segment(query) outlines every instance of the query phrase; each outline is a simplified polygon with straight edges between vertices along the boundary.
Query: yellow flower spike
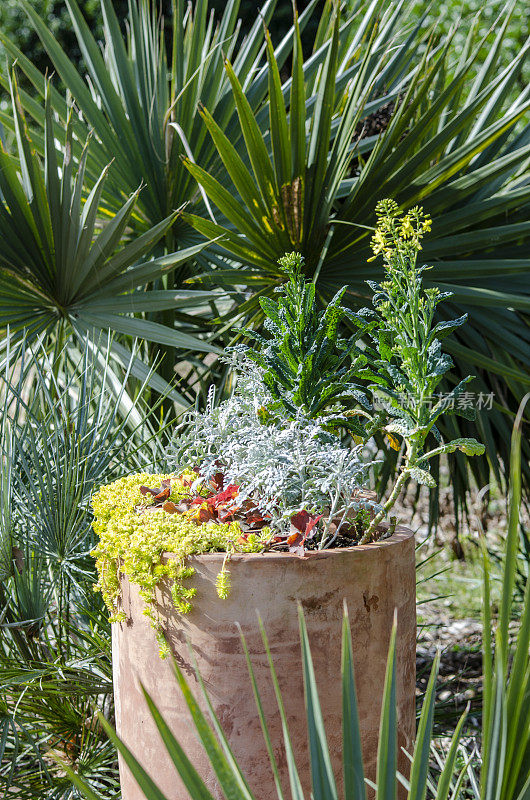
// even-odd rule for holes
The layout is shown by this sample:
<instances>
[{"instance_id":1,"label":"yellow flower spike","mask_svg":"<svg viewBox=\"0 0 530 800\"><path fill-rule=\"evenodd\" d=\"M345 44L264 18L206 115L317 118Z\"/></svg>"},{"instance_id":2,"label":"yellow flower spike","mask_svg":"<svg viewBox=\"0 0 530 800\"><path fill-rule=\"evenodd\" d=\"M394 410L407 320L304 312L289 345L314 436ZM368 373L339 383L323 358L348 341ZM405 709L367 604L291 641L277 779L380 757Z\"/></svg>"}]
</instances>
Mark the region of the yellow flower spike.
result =
<instances>
[{"instance_id":1,"label":"yellow flower spike","mask_svg":"<svg viewBox=\"0 0 530 800\"><path fill-rule=\"evenodd\" d=\"M409 215L408 215L403 218L401 225L400 231L402 236L406 238L412 237L414 234L414 230L411 219Z\"/></svg>"}]
</instances>

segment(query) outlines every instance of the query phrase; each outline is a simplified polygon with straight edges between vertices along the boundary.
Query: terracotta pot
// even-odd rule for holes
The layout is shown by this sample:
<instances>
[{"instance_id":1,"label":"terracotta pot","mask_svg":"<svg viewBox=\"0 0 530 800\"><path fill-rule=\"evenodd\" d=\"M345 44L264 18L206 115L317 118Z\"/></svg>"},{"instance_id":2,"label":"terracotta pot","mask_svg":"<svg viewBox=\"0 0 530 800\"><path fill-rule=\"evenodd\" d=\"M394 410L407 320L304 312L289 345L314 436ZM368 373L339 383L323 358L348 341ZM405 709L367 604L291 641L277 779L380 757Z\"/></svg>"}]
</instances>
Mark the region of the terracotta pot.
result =
<instances>
[{"instance_id":1,"label":"terracotta pot","mask_svg":"<svg viewBox=\"0 0 530 800\"><path fill-rule=\"evenodd\" d=\"M301 601L306 619L332 761L341 792L342 776L340 661L343 600L347 602L351 622L362 737L367 776L373 780L387 651L395 608L398 615L397 656L397 686L400 746L411 752L415 730L415 652L416 630L414 540L412 531L401 527L387 540L363 546L310 553L303 558L288 553L234 556L229 564L233 586L228 600L219 600L213 584L223 561L222 553L191 557L197 594L190 615L176 613L166 586L158 594L159 610L171 649L197 697L199 691L186 642L188 636L217 714L245 776L259 800L277 800L237 627L238 621L246 637L270 727L284 787L288 791L288 780L279 718L267 661L256 620L258 609L267 632L286 707L299 770L306 797L310 798L310 775L296 601ZM171 659L160 660L154 633L142 611L143 603L136 587L123 580L123 603L128 622L114 625L113 636L114 683L118 732L169 800L188 800L188 796L165 752L140 690L141 680L216 799L222 797L189 717L173 673ZM125 765L120 763L122 800L145 800ZM402 756L400 767L406 772L407 759Z\"/></svg>"}]
</instances>

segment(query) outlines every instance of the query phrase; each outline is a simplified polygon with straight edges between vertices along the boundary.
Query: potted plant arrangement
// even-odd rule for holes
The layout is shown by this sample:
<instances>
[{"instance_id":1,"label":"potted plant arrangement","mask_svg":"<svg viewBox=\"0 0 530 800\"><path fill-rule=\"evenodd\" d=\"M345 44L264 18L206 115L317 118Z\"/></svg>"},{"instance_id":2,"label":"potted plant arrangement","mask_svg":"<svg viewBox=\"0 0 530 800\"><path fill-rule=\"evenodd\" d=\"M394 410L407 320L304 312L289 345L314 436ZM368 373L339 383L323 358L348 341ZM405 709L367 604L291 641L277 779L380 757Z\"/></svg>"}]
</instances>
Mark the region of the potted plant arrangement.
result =
<instances>
[{"instance_id":1,"label":"potted plant arrangement","mask_svg":"<svg viewBox=\"0 0 530 800\"><path fill-rule=\"evenodd\" d=\"M242 649L240 629L245 635L274 750L282 753L282 729L257 618L258 611L267 634L298 759L302 790L309 797L310 774L298 625L298 605L305 612L333 768L339 778L342 758L341 725L343 697L336 676L340 663L342 613L345 601L351 617L362 743L367 777L373 781L387 652L394 618L397 613L396 684L401 769L405 771L415 732L415 570L413 533L388 516L407 479L433 486L428 463L433 455L458 449L471 456L484 450L473 438L442 442L435 422L444 413L472 414L457 402L470 377L436 400L436 390L452 363L440 342L466 318L435 323L436 306L447 296L435 288L424 289L417 254L432 222L418 207L403 215L391 199L377 205L377 225L372 241L374 256L383 255L385 276L380 284L371 283L374 307L354 313L341 305L346 286L321 313L315 306L315 284L303 280L301 255L293 253L280 260L287 279L276 300L263 297L264 336L245 331L254 346L237 346L227 355L238 377L232 397L217 404L212 390L205 412L191 412L173 445L171 473L130 475L100 489L93 502L99 586L112 615L117 732L171 800L183 800L188 794L168 761L162 763L160 739L139 686L142 682L215 797L222 797L209 761L194 734L187 705L175 682L169 653L193 681L197 665L215 712L250 786L264 800L276 796ZM376 433L385 433L400 450L401 464L387 501L379 503L369 490L370 474L377 462L371 441ZM127 768L121 764L122 800L140 800L142 793ZM288 784L288 764L280 759L278 779L284 790Z\"/></svg>"}]
</instances>

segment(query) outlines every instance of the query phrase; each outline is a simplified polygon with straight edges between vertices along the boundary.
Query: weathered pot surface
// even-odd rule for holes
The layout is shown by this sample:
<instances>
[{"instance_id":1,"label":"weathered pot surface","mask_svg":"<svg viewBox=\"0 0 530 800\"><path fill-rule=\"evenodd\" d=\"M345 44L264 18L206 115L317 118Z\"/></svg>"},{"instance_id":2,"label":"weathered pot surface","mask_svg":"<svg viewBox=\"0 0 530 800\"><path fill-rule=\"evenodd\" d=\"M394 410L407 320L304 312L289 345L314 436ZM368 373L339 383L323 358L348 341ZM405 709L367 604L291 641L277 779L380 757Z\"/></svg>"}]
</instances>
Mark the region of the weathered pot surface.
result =
<instances>
[{"instance_id":1,"label":"weathered pot surface","mask_svg":"<svg viewBox=\"0 0 530 800\"><path fill-rule=\"evenodd\" d=\"M238 630L238 622L246 638L268 722L284 789L289 797L287 772L280 722L267 660L257 623L258 611L266 630L284 700L300 776L306 798L310 797L310 776L297 613L297 600L304 609L332 762L340 793L342 784L341 703L340 666L343 604L346 600L351 623L362 741L367 777L374 780L380 710L388 646L394 615L397 608L397 680L399 747L411 752L415 730L415 657L416 623L414 537L410 530L400 527L386 540L358 547L310 552L303 558L287 553L236 555L229 562L232 586L228 600L219 600L214 585L224 557L222 553L189 558L197 573L192 580L197 589L192 611L184 616L175 610L167 586L157 593L158 609L171 650L198 699L200 693L186 640L190 639L198 666L220 722L251 789L259 800L277 799ZM155 635L142 611L143 603L135 586L122 579L123 605L128 621L113 626L113 659L117 728L121 737L170 800L188 800L188 795L167 756L142 696L141 681L216 799L222 797L177 686L170 659L160 660ZM125 765L120 763L122 800L145 800L143 795ZM400 768L406 772L407 758L401 755Z\"/></svg>"}]
</instances>

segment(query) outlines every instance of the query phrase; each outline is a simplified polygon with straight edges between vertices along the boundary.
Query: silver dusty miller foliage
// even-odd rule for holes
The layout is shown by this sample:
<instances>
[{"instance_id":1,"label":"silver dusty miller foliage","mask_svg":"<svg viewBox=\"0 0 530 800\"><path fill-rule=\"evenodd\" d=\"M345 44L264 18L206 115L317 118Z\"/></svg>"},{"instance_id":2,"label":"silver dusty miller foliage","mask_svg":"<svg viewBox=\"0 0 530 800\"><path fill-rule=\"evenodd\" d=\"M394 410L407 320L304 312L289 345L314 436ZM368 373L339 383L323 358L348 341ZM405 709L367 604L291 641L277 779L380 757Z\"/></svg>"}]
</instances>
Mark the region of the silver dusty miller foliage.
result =
<instances>
[{"instance_id":1,"label":"silver dusty miller foliage","mask_svg":"<svg viewBox=\"0 0 530 800\"><path fill-rule=\"evenodd\" d=\"M358 493L367 485L369 470L376 462L363 460L363 445L344 447L337 436L326 429L326 423L333 418L332 414L316 419L309 419L300 413L294 420L276 416L264 420L260 411L270 406L271 398L254 363L240 354L238 361L231 362L239 374L234 395L216 406L214 387L210 390L206 410L190 412L180 428L181 433L174 441L172 456L177 468L193 464L199 465L201 476L208 478L222 471L225 485L236 484L240 487L239 501L252 500L262 513L269 515L271 528L283 533L288 533L292 517L304 509L310 514L323 514L319 527L319 547L331 545L344 522L357 512L374 504L359 498Z\"/></svg>"}]
</instances>

